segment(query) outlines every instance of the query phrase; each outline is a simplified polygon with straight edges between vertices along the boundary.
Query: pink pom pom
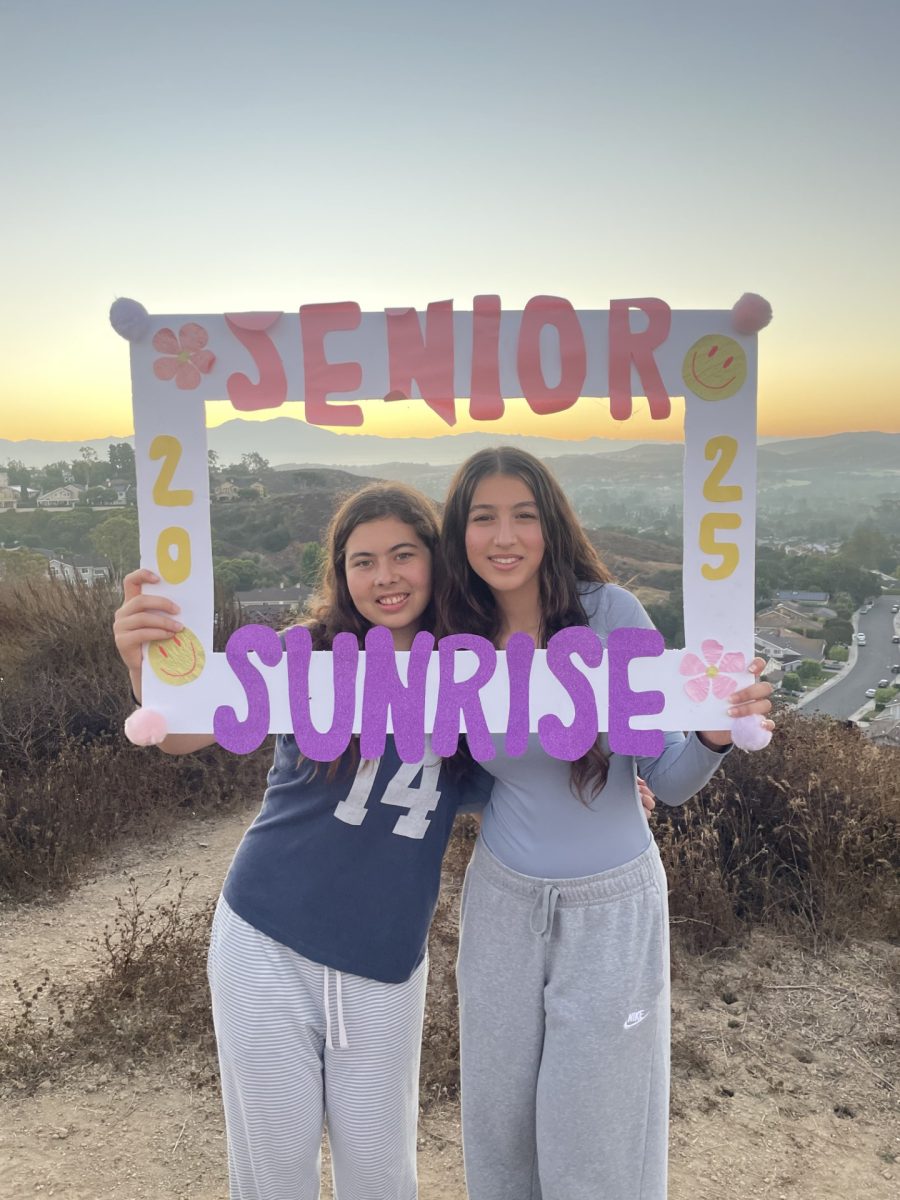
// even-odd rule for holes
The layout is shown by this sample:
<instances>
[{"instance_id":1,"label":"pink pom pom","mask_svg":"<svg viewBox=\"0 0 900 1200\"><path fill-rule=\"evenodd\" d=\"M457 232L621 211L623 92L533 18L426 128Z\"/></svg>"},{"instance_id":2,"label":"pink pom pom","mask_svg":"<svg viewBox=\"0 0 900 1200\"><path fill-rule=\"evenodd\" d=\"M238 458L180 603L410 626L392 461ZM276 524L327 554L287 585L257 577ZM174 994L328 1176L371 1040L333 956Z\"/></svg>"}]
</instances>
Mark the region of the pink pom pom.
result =
<instances>
[{"instance_id":1,"label":"pink pom pom","mask_svg":"<svg viewBox=\"0 0 900 1200\"><path fill-rule=\"evenodd\" d=\"M744 335L751 335L757 332L769 324L772 318L772 308L768 301L761 296L753 293L744 293L732 308L731 324L737 333Z\"/></svg>"},{"instance_id":2,"label":"pink pom pom","mask_svg":"<svg viewBox=\"0 0 900 1200\"><path fill-rule=\"evenodd\" d=\"M156 710L145 708L138 708L125 720L124 729L125 735L133 744L142 746L159 744L167 735L167 724L164 715Z\"/></svg>"},{"instance_id":3,"label":"pink pom pom","mask_svg":"<svg viewBox=\"0 0 900 1200\"><path fill-rule=\"evenodd\" d=\"M732 741L735 746L746 751L756 751L764 748L771 742L772 732L763 724L764 718L755 714L748 716L733 718L731 722Z\"/></svg>"},{"instance_id":4,"label":"pink pom pom","mask_svg":"<svg viewBox=\"0 0 900 1200\"><path fill-rule=\"evenodd\" d=\"M139 302L128 298L120 298L115 300L110 309L110 322L114 330L130 342L140 341L149 329L150 319L148 312Z\"/></svg>"}]
</instances>

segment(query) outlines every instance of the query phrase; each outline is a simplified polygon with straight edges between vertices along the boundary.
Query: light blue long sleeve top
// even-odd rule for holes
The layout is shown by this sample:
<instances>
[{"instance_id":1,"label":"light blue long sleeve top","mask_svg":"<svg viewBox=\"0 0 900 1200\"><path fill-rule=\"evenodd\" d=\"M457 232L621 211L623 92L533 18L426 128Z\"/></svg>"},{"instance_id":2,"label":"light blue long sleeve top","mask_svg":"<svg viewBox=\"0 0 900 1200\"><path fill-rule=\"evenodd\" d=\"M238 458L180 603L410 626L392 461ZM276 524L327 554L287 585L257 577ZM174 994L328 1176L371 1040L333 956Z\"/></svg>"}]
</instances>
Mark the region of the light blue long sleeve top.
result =
<instances>
[{"instance_id":1,"label":"light blue long sleeve top","mask_svg":"<svg viewBox=\"0 0 900 1200\"><path fill-rule=\"evenodd\" d=\"M572 791L569 762L551 757L543 749L536 734L531 735L526 753L516 758L504 754L502 734L495 737L496 758L480 765L496 779L484 814L481 834L490 852L506 866L522 874L543 879L565 879L586 877L633 860L649 847L651 835L635 782L638 773L646 780L660 802L674 807L695 794L722 764L724 754L705 747L695 733L668 732L662 754L656 758L639 758L611 754L606 736L601 734L604 750L610 755L608 781L595 798L586 801ZM617 627L654 628L641 603L629 591L612 584L581 584L581 598L590 626L605 645L609 632Z\"/></svg>"}]
</instances>

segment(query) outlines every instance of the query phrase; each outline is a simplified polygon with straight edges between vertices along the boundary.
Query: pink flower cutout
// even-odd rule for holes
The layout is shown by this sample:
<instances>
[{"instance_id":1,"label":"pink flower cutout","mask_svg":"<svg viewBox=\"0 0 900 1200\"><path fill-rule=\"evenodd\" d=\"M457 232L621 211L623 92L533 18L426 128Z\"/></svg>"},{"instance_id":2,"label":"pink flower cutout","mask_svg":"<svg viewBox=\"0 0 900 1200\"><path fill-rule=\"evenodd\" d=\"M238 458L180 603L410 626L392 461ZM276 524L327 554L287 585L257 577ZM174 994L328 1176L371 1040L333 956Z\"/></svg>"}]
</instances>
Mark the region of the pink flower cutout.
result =
<instances>
[{"instance_id":1,"label":"pink flower cutout","mask_svg":"<svg viewBox=\"0 0 900 1200\"><path fill-rule=\"evenodd\" d=\"M202 374L210 373L216 357L206 347L208 335L205 329L197 323L189 322L182 326L177 337L170 328L163 328L156 333L153 339L153 347L165 356L154 361L153 370L157 378L164 381L174 380L179 389L190 390L199 386Z\"/></svg>"},{"instance_id":2,"label":"pink flower cutout","mask_svg":"<svg viewBox=\"0 0 900 1200\"><path fill-rule=\"evenodd\" d=\"M724 699L739 687L739 683L726 672L744 672L747 668L745 657L741 652L724 653L724 647L714 639L707 639L700 645L704 661L691 652L686 653L680 663L679 670L681 674L693 676L684 686L685 693L695 702L703 702L708 696L711 688L716 699Z\"/></svg>"}]
</instances>

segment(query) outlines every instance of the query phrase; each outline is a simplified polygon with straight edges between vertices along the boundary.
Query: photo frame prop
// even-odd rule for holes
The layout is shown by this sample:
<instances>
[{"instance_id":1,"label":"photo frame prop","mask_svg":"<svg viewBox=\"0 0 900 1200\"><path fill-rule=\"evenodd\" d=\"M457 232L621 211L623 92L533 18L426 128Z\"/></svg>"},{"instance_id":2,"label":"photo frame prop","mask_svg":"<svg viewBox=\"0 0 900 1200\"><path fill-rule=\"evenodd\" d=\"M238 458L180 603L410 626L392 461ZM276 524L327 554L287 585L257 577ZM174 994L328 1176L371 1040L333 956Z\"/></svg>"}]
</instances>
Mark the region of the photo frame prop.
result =
<instances>
[{"instance_id":1,"label":"photo frame prop","mask_svg":"<svg viewBox=\"0 0 900 1200\"><path fill-rule=\"evenodd\" d=\"M462 731L476 759L493 756L491 734L505 733L508 751L522 753L529 732L537 732L549 754L576 759L603 729L614 753L659 754L664 730L728 729L728 695L753 680L746 667L753 655L756 457L757 332L772 316L766 300L748 293L731 309L675 311L657 298L612 300L607 310L578 310L562 297L536 296L520 311L503 311L499 296L476 296L470 311L456 311L452 301L364 313L353 303L305 304L296 311L151 316L137 301L117 300L109 314L114 328L130 342L141 562L160 576L160 585L144 589L176 600L186 628L176 637L149 647L142 673L144 710L130 719L133 740L156 741L170 733L210 733L235 752L250 752L271 732L295 732L301 752L319 760L336 758L352 733L360 733L363 754L376 757L387 733L394 732L402 758L417 762L427 733L439 754L451 754ZM213 652L213 584L205 404L218 401L246 413L302 402L308 424L359 428L373 403L417 398L453 426L462 396L473 419L490 423L503 416L505 399L521 396L538 415L564 411L584 396L608 397L613 419L628 421L636 396L645 397L653 420L669 418L672 397L684 397L683 570L685 648L668 650L653 629L617 629L604 645L583 626L562 630L540 651L519 634L505 653L462 632L435 644L430 634L420 633L411 652L394 654L387 631L371 629L364 650L346 640L332 652L312 652L300 629L283 639L264 626L246 626L234 633L225 652Z\"/></svg>"}]
</instances>

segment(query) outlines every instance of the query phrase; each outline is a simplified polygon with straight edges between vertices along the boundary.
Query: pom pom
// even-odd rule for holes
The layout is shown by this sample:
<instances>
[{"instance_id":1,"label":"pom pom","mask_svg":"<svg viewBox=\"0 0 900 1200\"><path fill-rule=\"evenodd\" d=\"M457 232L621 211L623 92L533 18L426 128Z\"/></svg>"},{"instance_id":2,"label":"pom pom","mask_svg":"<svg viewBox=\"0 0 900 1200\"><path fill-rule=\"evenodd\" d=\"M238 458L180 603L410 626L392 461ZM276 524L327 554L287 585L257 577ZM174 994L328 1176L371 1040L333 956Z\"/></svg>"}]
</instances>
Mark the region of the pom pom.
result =
<instances>
[{"instance_id":1,"label":"pom pom","mask_svg":"<svg viewBox=\"0 0 900 1200\"><path fill-rule=\"evenodd\" d=\"M732 325L736 332L742 335L751 335L757 332L769 324L772 318L772 307L763 297L753 293L744 293L731 309L731 319Z\"/></svg>"},{"instance_id":2,"label":"pom pom","mask_svg":"<svg viewBox=\"0 0 900 1200\"><path fill-rule=\"evenodd\" d=\"M755 714L748 716L733 718L731 722L732 741L735 746L746 751L756 751L764 748L771 742L772 732L763 724L764 718Z\"/></svg>"},{"instance_id":3,"label":"pom pom","mask_svg":"<svg viewBox=\"0 0 900 1200\"><path fill-rule=\"evenodd\" d=\"M150 323L150 318L146 309L137 301L127 298L120 298L115 300L110 309L110 322L114 330L130 342L140 341L148 331Z\"/></svg>"},{"instance_id":4,"label":"pom pom","mask_svg":"<svg viewBox=\"0 0 900 1200\"><path fill-rule=\"evenodd\" d=\"M167 733L167 724L164 715L156 710L145 708L138 708L125 720L124 731L126 736L133 744L142 746L159 744L165 737Z\"/></svg>"}]
</instances>

